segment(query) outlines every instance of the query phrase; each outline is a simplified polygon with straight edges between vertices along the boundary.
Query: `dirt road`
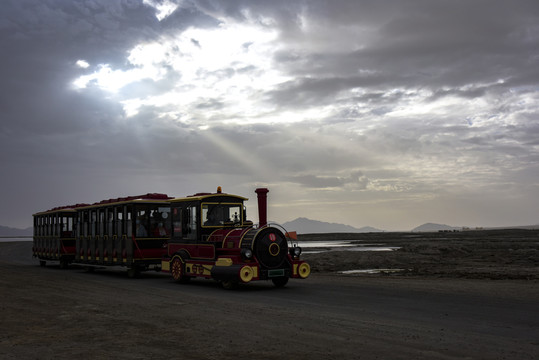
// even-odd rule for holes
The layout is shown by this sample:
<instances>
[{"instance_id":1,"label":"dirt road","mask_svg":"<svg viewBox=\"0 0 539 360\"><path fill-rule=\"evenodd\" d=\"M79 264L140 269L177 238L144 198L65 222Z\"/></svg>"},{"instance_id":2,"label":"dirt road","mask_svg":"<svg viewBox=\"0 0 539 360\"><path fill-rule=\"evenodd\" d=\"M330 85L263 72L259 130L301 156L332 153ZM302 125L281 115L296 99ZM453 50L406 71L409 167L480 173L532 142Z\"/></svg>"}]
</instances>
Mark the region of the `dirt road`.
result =
<instances>
[{"instance_id":1,"label":"dirt road","mask_svg":"<svg viewBox=\"0 0 539 360\"><path fill-rule=\"evenodd\" d=\"M276 289L268 283L249 284L235 291L224 291L213 281L201 280L185 285L174 284L168 276L158 273L146 273L142 279L128 279L124 271L98 271L89 274L78 268L63 270L55 266L41 268L24 254L29 243L0 244L0 318L0 359L97 359L107 358L130 359L281 359L285 358L302 359L537 359L539 352L539 283L534 280L488 280L415 277L358 276L354 277L337 276L330 273L316 274L306 280L291 281L285 289Z\"/></svg>"}]
</instances>

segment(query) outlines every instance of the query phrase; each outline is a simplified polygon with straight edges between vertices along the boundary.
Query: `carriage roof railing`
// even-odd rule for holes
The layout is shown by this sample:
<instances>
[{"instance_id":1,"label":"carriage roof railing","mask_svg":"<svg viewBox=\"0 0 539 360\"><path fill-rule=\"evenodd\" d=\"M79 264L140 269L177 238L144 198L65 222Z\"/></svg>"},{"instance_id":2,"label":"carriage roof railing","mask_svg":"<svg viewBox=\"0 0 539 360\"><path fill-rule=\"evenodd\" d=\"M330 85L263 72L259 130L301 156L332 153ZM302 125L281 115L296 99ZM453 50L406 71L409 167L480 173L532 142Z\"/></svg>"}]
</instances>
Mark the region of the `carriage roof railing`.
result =
<instances>
[{"instance_id":1,"label":"carriage roof railing","mask_svg":"<svg viewBox=\"0 0 539 360\"><path fill-rule=\"evenodd\" d=\"M91 204L85 203L79 203L72 205L61 206L50 209L43 212L43 213L56 211L67 210L65 211L74 210L78 208L93 206L110 204L124 202L139 200L170 200L174 198L167 195L168 194L156 193L147 193L147 194L131 196L115 198L108 199L97 202Z\"/></svg>"}]
</instances>

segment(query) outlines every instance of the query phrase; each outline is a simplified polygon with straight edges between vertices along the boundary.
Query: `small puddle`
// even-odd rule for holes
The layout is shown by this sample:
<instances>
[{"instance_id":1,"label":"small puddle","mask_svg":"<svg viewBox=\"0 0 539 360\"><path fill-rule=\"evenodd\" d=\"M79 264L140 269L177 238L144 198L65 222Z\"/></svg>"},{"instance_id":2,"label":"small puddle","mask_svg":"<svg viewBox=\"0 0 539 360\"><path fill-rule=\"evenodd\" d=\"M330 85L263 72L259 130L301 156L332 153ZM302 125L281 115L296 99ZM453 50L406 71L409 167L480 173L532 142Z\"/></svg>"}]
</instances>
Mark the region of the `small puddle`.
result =
<instances>
[{"instance_id":1,"label":"small puddle","mask_svg":"<svg viewBox=\"0 0 539 360\"><path fill-rule=\"evenodd\" d=\"M358 270L352 270L340 271L337 273L344 274L372 274L389 273L393 273L405 271L405 269L362 269Z\"/></svg>"}]
</instances>

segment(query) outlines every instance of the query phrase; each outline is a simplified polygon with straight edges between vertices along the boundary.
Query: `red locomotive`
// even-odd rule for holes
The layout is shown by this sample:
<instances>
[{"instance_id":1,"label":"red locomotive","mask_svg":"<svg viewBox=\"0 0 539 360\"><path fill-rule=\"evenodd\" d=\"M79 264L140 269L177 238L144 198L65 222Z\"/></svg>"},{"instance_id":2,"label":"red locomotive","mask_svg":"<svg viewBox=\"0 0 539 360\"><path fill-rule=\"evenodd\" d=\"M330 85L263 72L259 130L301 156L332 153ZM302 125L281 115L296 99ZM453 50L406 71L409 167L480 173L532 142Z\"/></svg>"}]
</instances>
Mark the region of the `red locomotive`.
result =
<instances>
[{"instance_id":1,"label":"red locomotive","mask_svg":"<svg viewBox=\"0 0 539 360\"><path fill-rule=\"evenodd\" d=\"M266 199L267 189L257 189L259 208L259 226L255 228L251 221L246 220L243 202L248 199L236 195L224 194L219 190L213 194L204 193L184 198L171 200L172 224L172 235L167 245L167 253L162 261L162 271L170 271L175 281L184 282L197 276L215 279L222 282L225 287L232 287L238 283L246 283L254 280L271 279L276 286L284 286L290 278L306 278L310 273L310 265L298 259L302 251L298 246L289 248L287 236L279 228L267 225L266 214Z\"/></svg>"},{"instance_id":2,"label":"red locomotive","mask_svg":"<svg viewBox=\"0 0 539 360\"><path fill-rule=\"evenodd\" d=\"M71 262L92 266L119 265L127 267L130 276L151 268L169 272L176 281L183 283L195 277L212 278L222 283L225 288L232 288L238 284L258 280L271 280L278 288L287 284L289 278L307 278L310 273L310 266L300 259L301 249L295 245L289 247L288 242L294 243L294 237L277 226L267 224L266 199L267 189L257 189L259 210L259 223L256 227L246 217L244 203L247 199L240 196L222 193L220 186L216 193L201 193L183 198L171 198L162 194L148 194L140 196L107 200L93 205L81 204L34 214L34 256L39 258L42 265L48 260L59 260L64 267Z\"/></svg>"}]
</instances>

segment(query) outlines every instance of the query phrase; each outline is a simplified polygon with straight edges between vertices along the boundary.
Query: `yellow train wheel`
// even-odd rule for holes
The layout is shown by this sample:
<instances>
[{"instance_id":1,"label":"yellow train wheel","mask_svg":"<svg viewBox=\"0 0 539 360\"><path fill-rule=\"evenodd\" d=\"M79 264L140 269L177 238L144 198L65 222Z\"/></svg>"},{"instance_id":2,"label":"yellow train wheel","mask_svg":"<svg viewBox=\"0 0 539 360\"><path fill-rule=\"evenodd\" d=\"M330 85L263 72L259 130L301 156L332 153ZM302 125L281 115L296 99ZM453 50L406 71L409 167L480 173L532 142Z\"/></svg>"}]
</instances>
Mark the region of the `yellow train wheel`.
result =
<instances>
[{"instance_id":1,"label":"yellow train wheel","mask_svg":"<svg viewBox=\"0 0 539 360\"><path fill-rule=\"evenodd\" d=\"M185 269L184 264L180 257L175 257L172 262L170 266L170 271L174 280L178 282L183 283L187 282L190 278L186 276L185 275Z\"/></svg>"},{"instance_id":2,"label":"yellow train wheel","mask_svg":"<svg viewBox=\"0 0 539 360\"><path fill-rule=\"evenodd\" d=\"M299 265L298 269L298 273L301 278L307 278L310 274L311 271L310 266L308 263L303 263Z\"/></svg>"}]
</instances>

